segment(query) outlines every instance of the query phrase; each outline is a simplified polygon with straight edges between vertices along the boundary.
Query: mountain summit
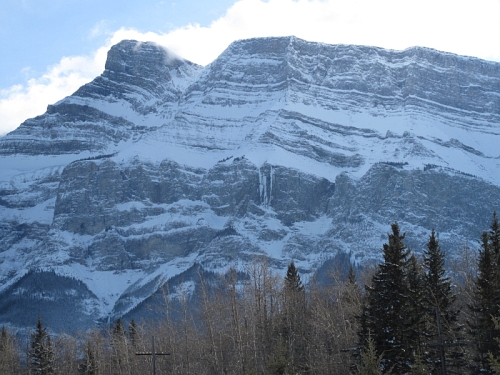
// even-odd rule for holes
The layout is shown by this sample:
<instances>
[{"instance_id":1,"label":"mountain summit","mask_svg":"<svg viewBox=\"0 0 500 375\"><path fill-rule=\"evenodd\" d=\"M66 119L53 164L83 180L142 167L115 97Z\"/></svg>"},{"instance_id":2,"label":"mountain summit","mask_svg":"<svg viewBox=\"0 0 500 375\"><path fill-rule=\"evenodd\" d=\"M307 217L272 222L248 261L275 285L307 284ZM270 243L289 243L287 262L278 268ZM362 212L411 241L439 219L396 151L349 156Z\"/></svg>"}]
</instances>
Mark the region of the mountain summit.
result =
<instances>
[{"instance_id":1,"label":"mountain summit","mask_svg":"<svg viewBox=\"0 0 500 375\"><path fill-rule=\"evenodd\" d=\"M242 40L234 43L213 62L204 68L185 60L155 44L124 40L110 49L104 73L46 110L45 114L25 121L19 128L0 139L0 292L0 321L22 327L30 325L41 307L50 311L44 321L56 329L90 326L97 319L111 319L136 312L166 281L180 275L188 275L194 265L220 272L264 255L276 269L283 269L292 258L302 271L312 273L327 262L345 259L362 264L377 260L387 231L394 220L407 233L406 242L418 252L433 227L440 233L440 244L451 256L468 241L478 239L500 203L500 64L417 47L398 52L374 47L312 43L293 37Z\"/></svg>"}]
</instances>

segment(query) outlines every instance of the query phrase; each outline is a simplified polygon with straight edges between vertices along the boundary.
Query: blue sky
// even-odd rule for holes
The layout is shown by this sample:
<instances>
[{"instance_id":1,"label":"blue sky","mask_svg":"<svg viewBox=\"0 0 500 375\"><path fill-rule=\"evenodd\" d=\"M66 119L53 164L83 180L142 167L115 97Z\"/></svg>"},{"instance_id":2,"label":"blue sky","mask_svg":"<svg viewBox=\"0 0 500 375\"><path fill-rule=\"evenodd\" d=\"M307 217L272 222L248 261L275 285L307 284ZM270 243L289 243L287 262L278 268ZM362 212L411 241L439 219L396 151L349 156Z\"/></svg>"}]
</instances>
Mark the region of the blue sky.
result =
<instances>
[{"instance_id":1,"label":"blue sky","mask_svg":"<svg viewBox=\"0 0 500 375\"><path fill-rule=\"evenodd\" d=\"M1 0L0 11L0 50L5 52L0 55L0 88L4 88L21 82L27 78L37 77L45 72L47 67L58 63L62 56L90 54L104 44L110 33L123 27L132 28L142 32L152 31L160 33L167 32L191 23L206 26L213 20L222 16L234 0L201 1L191 0L168 1L148 0L133 1L99 0Z\"/></svg>"},{"instance_id":2,"label":"blue sky","mask_svg":"<svg viewBox=\"0 0 500 375\"><path fill-rule=\"evenodd\" d=\"M102 72L108 48L123 38L154 41L190 60L204 65L212 61L234 40L254 37L292 35L308 40L329 43L362 44L398 49L419 45L455 53L500 61L500 0L262 0L180 0L176 1L144 0L0 0L0 135L14 129L25 119L44 113L47 105L62 99Z\"/></svg>"}]
</instances>

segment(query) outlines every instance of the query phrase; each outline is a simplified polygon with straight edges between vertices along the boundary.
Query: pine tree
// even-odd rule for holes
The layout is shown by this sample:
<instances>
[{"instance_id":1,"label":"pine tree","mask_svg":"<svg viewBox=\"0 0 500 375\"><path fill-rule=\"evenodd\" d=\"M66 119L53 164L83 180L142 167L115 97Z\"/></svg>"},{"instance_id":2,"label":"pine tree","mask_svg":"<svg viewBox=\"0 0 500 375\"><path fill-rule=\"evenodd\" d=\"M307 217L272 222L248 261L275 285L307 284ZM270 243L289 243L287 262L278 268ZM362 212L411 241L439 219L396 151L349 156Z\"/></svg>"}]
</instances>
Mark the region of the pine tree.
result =
<instances>
[{"instance_id":1,"label":"pine tree","mask_svg":"<svg viewBox=\"0 0 500 375\"><path fill-rule=\"evenodd\" d=\"M95 357L93 349L90 341L87 341L85 345L85 350L83 362L79 367L78 370L79 372L84 374L85 375L96 375L98 370L97 371L97 366Z\"/></svg>"},{"instance_id":2,"label":"pine tree","mask_svg":"<svg viewBox=\"0 0 500 375\"><path fill-rule=\"evenodd\" d=\"M488 352L488 359L491 369L495 375L500 375L500 358L499 358L495 356L490 352L489 354ZM492 317L493 322L495 327L495 330L500 330L500 318L498 317ZM496 337L495 339L500 346L500 338Z\"/></svg>"},{"instance_id":3,"label":"pine tree","mask_svg":"<svg viewBox=\"0 0 500 375\"><path fill-rule=\"evenodd\" d=\"M293 261L288 266L286 277L285 276L284 282L283 298L284 302L282 316L282 325L279 333L284 341L287 349L287 357L291 365L290 371L295 372L303 371L306 363L306 353L308 341L307 316L305 294L305 289L303 285L297 269Z\"/></svg>"},{"instance_id":4,"label":"pine tree","mask_svg":"<svg viewBox=\"0 0 500 375\"><path fill-rule=\"evenodd\" d=\"M382 355L382 371L386 372L393 368L395 373L404 373L409 370L409 364L411 360L411 348L415 343L410 341L407 336L408 332L406 312L408 304L408 289L407 270L409 251L404 244L404 234L400 234L398 223L391 224L392 233L388 235L388 243L383 245L383 252L384 262L380 264L372 279L372 286L367 288L367 304L361 320L360 345L364 346L368 339L368 335L372 336L378 356Z\"/></svg>"},{"instance_id":5,"label":"pine tree","mask_svg":"<svg viewBox=\"0 0 500 375\"><path fill-rule=\"evenodd\" d=\"M409 344L408 346L414 355L418 357L422 356L422 345L426 340L425 317L426 319L425 296L425 290L424 273L421 265L418 261L416 256L412 254L409 259L407 267L408 304L406 308L406 318L407 335Z\"/></svg>"},{"instance_id":6,"label":"pine tree","mask_svg":"<svg viewBox=\"0 0 500 375\"><path fill-rule=\"evenodd\" d=\"M293 261L288 265L287 272L285 278L285 287L286 287L288 291L290 291L294 293L299 293L304 291L304 287L297 269Z\"/></svg>"},{"instance_id":7,"label":"pine tree","mask_svg":"<svg viewBox=\"0 0 500 375\"><path fill-rule=\"evenodd\" d=\"M440 326L441 338L443 341L452 342L459 333L460 329L458 322L458 311L451 309L456 297L452 291L451 282L450 278L445 275L446 271L444 267L445 263L445 255L440 246L433 228L427 244L427 248L424 252L425 282L425 302L427 313L427 335L430 342L438 342L438 322ZM433 373L439 372L441 368L441 348L428 350L427 360L430 364L430 368ZM449 359L453 365L461 365L457 361L461 355L456 349L458 347L449 347L453 349L447 350Z\"/></svg>"},{"instance_id":8,"label":"pine tree","mask_svg":"<svg viewBox=\"0 0 500 375\"><path fill-rule=\"evenodd\" d=\"M362 299L362 294L360 286L356 283L356 274L354 270L353 264L351 262L349 269L348 274L346 278L344 287L341 289L341 293L339 294L339 298L346 303L350 304L359 305Z\"/></svg>"},{"instance_id":9,"label":"pine tree","mask_svg":"<svg viewBox=\"0 0 500 375\"><path fill-rule=\"evenodd\" d=\"M412 364L410 374L413 375L428 375L430 372L429 368L420 355L414 355L413 363Z\"/></svg>"},{"instance_id":10,"label":"pine tree","mask_svg":"<svg viewBox=\"0 0 500 375\"><path fill-rule=\"evenodd\" d=\"M14 339L4 326L2 326L0 337L0 374L14 374L20 372L20 363L15 341Z\"/></svg>"},{"instance_id":11,"label":"pine tree","mask_svg":"<svg viewBox=\"0 0 500 375\"><path fill-rule=\"evenodd\" d=\"M370 337L368 337L365 347L360 357L361 364L356 365L356 370L355 374L360 375L383 375L381 363L383 355L378 355L375 346L374 340Z\"/></svg>"},{"instance_id":12,"label":"pine tree","mask_svg":"<svg viewBox=\"0 0 500 375\"><path fill-rule=\"evenodd\" d=\"M55 357L54 352L50 338L42 324L41 318L39 316L38 319L37 326L31 340L31 348L29 354L29 362L30 374L35 375L51 375L55 373Z\"/></svg>"},{"instance_id":13,"label":"pine tree","mask_svg":"<svg viewBox=\"0 0 500 375\"><path fill-rule=\"evenodd\" d=\"M129 325L128 332L128 334L132 347L135 348L137 344L137 324L136 324L134 319L132 319Z\"/></svg>"},{"instance_id":14,"label":"pine tree","mask_svg":"<svg viewBox=\"0 0 500 375\"><path fill-rule=\"evenodd\" d=\"M488 235L491 248L495 255L499 255L500 251L500 224L497 217L496 210L493 214L492 222L490 226L490 229Z\"/></svg>"},{"instance_id":15,"label":"pine tree","mask_svg":"<svg viewBox=\"0 0 500 375\"><path fill-rule=\"evenodd\" d=\"M489 232L483 232L478 261L478 273L475 283L475 293L473 297L473 301L469 307L475 319L469 323L471 328L470 332L471 338L475 341L478 355L475 359L477 365L476 372L483 372L492 373L488 359L488 353L495 357L500 356L500 346L497 340L499 333L495 328L492 317L496 317L500 315L499 305L500 303L500 273L499 269L500 263L499 247L500 229L496 212L494 212L492 221Z\"/></svg>"},{"instance_id":16,"label":"pine tree","mask_svg":"<svg viewBox=\"0 0 500 375\"><path fill-rule=\"evenodd\" d=\"M125 329L122 322L120 318L115 322L111 334L111 343L113 351L113 365L119 375L124 372L128 366L129 362L128 354L127 339Z\"/></svg>"},{"instance_id":17,"label":"pine tree","mask_svg":"<svg viewBox=\"0 0 500 375\"><path fill-rule=\"evenodd\" d=\"M356 274L354 270L353 264L351 263L350 262L349 272L348 270L347 280L348 284L353 285L357 284L356 283Z\"/></svg>"}]
</instances>

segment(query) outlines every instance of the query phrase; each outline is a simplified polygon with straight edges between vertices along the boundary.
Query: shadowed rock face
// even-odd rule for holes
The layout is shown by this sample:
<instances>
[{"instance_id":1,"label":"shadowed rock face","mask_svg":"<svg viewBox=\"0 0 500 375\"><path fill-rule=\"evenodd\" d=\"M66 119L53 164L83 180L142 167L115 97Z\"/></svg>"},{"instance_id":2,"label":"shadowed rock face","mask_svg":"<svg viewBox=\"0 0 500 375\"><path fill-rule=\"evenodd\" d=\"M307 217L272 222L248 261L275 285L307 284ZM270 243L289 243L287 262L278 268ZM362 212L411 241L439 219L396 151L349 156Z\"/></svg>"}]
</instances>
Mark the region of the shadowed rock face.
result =
<instances>
[{"instance_id":1,"label":"shadowed rock face","mask_svg":"<svg viewBox=\"0 0 500 375\"><path fill-rule=\"evenodd\" d=\"M156 292L165 281L199 267L221 272L231 265L241 265L265 255L275 269L282 270L292 258L306 274L338 259L367 263L377 261L391 223L397 221L407 234L405 241L417 252L422 250L432 227L438 231L443 249L452 258L465 243L475 246L482 230L487 229L493 210L500 210L500 64L421 48L393 51L372 47L312 43L292 37L245 40L233 43L219 58L203 69L154 44L123 41L110 49L104 72L70 96L48 107L46 114L25 121L20 127L0 140L0 294L17 306L1 316L2 321L22 324L13 316L25 302L15 292L36 280L46 280L58 296L75 289L75 307L88 302L92 307L77 317L85 329L95 318L120 317ZM39 269L55 271L37 275L27 270ZM26 298L36 297L38 289L32 288ZM63 307L69 303L65 296L57 302Z\"/></svg>"},{"instance_id":2,"label":"shadowed rock face","mask_svg":"<svg viewBox=\"0 0 500 375\"><path fill-rule=\"evenodd\" d=\"M214 229L210 222L211 215L226 223L231 217L239 221L256 220L271 213L282 228L287 228L297 222L312 221L326 213L329 199L334 191L334 184L330 181L294 170L268 165L258 168L244 158L227 163L219 163L209 170L185 169L173 162L164 162L159 167L138 163L124 167L112 161L83 161L72 163L62 173L55 204L52 230L66 232L79 236L92 236L93 240L87 250L73 251L74 261L85 263L87 257L91 256L100 259L97 269L112 270L134 269L143 264L158 264L179 256L185 256L210 246L211 242L225 234L223 229ZM221 249L221 253L240 251L237 244L235 249ZM147 221L159 222L155 227L147 228ZM238 235L238 230L225 233L229 235ZM262 237L273 236L273 230ZM254 236L259 236L260 231L255 231Z\"/></svg>"},{"instance_id":3,"label":"shadowed rock face","mask_svg":"<svg viewBox=\"0 0 500 375\"><path fill-rule=\"evenodd\" d=\"M448 172L444 170L410 170L383 164L374 165L358 182L343 174L338 176L335 182L336 190L329 203L328 214L337 225L332 228L342 228L342 237L359 236L367 242L377 229L373 227L373 223L383 223L389 220L400 222L408 234L406 239L411 248L417 251L423 250L430 228L439 228L441 244L451 257L470 240L477 241L481 232L489 227L492 213L494 208L500 207L500 191L499 187L466 175ZM360 232L359 228L364 226L370 227Z\"/></svg>"}]
</instances>

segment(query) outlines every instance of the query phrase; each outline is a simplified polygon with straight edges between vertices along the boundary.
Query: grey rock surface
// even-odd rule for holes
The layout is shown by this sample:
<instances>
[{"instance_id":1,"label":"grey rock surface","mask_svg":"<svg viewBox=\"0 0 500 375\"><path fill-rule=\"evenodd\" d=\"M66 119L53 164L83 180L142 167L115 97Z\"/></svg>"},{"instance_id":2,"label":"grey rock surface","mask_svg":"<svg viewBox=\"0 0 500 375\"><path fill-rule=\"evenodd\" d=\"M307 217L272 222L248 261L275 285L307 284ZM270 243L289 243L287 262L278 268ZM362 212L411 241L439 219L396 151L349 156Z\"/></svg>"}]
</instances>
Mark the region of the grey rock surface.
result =
<instances>
[{"instance_id":1,"label":"grey rock surface","mask_svg":"<svg viewBox=\"0 0 500 375\"><path fill-rule=\"evenodd\" d=\"M447 256L454 257L466 243L474 249L494 210L500 209L500 64L418 47L399 52L373 47L313 43L289 37L245 40L233 43L219 58L206 67L197 66L152 43L123 41L110 49L104 73L59 102L49 106L45 114L25 121L18 129L0 139L0 294L21 309L25 299L14 296L20 285L33 285L32 280L46 280L57 297L75 289L75 306L88 306L78 318L82 326L145 309L138 307L170 279L193 273L194 268L220 272L264 256L279 273L292 258L303 274L310 274L338 260L367 264L377 261L391 223L398 221L411 248L421 253L431 229L436 229ZM22 324L7 307L0 323ZM61 306L68 303L66 297L57 298Z\"/></svg>"}]
</instances>

